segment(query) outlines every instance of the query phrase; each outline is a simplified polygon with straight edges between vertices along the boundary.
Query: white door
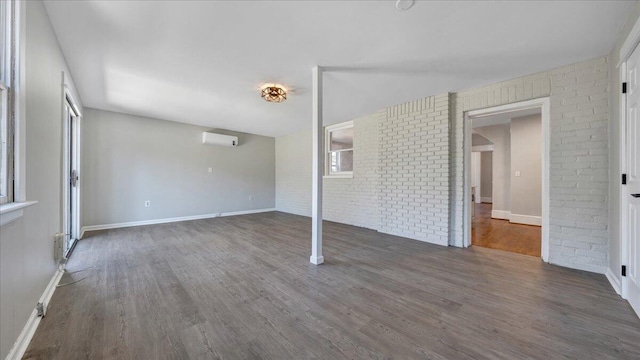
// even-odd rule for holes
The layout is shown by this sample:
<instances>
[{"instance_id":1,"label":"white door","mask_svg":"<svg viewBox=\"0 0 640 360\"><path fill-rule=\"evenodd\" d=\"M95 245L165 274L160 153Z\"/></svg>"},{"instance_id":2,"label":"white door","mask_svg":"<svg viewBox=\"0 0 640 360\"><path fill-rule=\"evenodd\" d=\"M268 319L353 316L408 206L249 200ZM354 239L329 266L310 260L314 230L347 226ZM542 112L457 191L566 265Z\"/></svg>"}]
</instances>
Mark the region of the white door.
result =
<instances>
[{"instance_id":1,"label":"white door","mask_svg":"<svg viewBox=\"0 0 640 360\"><path fill-rule=\"evenodd\" d=\"M78 237L77 231L78 207L78 158L77 154L78 148L78 144L77 123L78 115L68 102L65 105L65 127L66 131L65 138L65 157L64 161L65 187L65 197L64 201L65 209L65 213L63 217L65 224L65 240L63 244L63 257L68 258Z\"/></svg>"},{"instance_id":2,"label":"white door","mask_svg":"<svg viewBox=\"0 0 640 360\"><path fill-rule=\"evenodd\" d=\"M640 118L638 114L640 103L640 88L638 71L640 71L640 46L633 53L627 62L627 86L626 149L624 156L626 160L625 168L626 174L626 185L623 185L623 197L622 202L626 216L625 227L628 258L626 262L626 277L622 277L625 284L627 298L636 313L640 315Z\"/></svg>"}]
</instances>

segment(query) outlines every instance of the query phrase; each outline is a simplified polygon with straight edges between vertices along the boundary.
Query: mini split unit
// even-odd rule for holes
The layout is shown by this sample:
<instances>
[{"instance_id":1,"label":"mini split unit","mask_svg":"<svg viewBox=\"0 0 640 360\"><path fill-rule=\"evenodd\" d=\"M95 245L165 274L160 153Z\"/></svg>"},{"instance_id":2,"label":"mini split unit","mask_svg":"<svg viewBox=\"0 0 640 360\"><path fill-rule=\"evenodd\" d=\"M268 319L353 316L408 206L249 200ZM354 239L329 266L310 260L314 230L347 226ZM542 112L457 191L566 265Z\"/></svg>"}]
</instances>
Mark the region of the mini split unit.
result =
<instances>
[{"instance_id":1,"label":"mini split unit","mask_svg":"<svg viewBox=\"0 0 640 360\"><path fill-rule=\"evenodd\" d=\"M234 136L219 134L206 132L202 132L202 143L212 145L227 146L234 147L238 146L238 137Z\"/></svg>"}]
</instances>

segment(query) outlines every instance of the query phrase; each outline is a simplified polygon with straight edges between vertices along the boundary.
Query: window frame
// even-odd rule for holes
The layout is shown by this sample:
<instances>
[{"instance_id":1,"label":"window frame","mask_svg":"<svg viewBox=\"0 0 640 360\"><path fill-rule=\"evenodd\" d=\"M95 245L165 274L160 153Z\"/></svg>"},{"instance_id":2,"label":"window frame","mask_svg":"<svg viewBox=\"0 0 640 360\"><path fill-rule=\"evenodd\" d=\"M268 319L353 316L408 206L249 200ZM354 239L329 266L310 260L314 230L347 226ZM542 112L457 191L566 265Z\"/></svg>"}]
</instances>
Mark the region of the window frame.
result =
<instances>
[{"instance_id":1,"label":"window frame","mask_svg":"<svg viewBox=\"0 0 640 360\"><path fill-rule=\"evenodd\" d=\"M15 202L14 170L15 140L16 98L15 94L18 70L17 51L17 20L16 1L10 1L3 1L0 5L1 29L0 33L3 38L4 47L0 50L0 66L2 67L0 75L0 102L2 102L2 111L0 115L0 181L0 206Z\"/></svg>"},{"instance_id":2,"label":"window frame","mask_svg":"<svg viewBox=\"0 0 640 360\"><path fill-rule=\"evenodd\" d=\"M348 149L342 149L339 151L331 151L330 145L331 139L331 133L335 131L342 130L354 127L353 121L348 121L328 126L325 127L324 132L324 177L329 178L353 178L353 169L349 171L332 172L331 167L332 153L337 152L351 151L354 152L354 144L352 144L352 147ZM355 133L354 135L354 142L355 140Z\"/></svg>"}]
</instances>

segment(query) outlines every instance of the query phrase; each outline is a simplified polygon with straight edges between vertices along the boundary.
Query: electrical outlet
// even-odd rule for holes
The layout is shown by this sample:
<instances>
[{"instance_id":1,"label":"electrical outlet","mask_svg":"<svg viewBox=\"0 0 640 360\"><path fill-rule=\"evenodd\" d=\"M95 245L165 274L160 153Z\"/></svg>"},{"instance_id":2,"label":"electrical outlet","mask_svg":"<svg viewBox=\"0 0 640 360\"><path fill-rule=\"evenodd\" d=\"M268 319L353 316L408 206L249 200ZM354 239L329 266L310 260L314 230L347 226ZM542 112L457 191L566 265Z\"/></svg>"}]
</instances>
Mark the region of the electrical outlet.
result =
<instances>
[{"instance_id":1,"label":"electrical outlet","mask_svg":"<svg viewBox=\"0 0 640 360\"><path fill-rule=\"evenodd\" d=\"M208 173L212 173L213 171L212 167L209 167L208 169Z\"/></svg>"},{"instance_id":2,"label":"electrical outlet","mask_svg":"<svg viewBox=\"0 0 640 360\"><path fill-rule=\"evenodd\" d=\"M252 201L252 195L249 196L249 201Z\"/></svg>"},{"instance_id":3,"label":"electrical outlet","mask_svg":"<svg viewBox=\"0 0 640 360\"><path fill-rule=\"evenodd\" d=\"M521 176L521 172L519 171L515 171L515 177L520 177Z\"/></svg>"},{"instance_id":4,"label":"electrical outlet","mask_svg":"<svg viewBox=\"0 0 640 360\"><path fill-rule=\"evenodd\" d=\"M146 207L150 207L151 206L150 201L146 200L148 201L145 201L144 206Z\"/></svg>"}]
</instances>

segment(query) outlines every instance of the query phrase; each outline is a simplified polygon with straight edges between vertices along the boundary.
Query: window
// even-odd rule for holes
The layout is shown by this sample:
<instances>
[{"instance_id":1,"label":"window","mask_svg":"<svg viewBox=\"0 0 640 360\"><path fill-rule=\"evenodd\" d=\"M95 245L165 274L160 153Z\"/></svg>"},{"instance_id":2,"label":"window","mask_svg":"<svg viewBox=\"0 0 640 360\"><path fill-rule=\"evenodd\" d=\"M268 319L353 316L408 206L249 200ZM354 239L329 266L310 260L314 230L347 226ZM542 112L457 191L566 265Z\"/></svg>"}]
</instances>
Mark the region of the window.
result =
<instances>
[{"instance_id":1,"label":"window","mask_svg":"<svg viewBox=\"0 0 640 360\"><path fill-rule=\"evenodd\" d=\"M0 4L0 37L1 41L0 52L0 205L13 201L13 149L14 99L12 91L15 81L15 24L14 20L15 18L14 1L2 1Z\"/></svg>"},{"instance_id":2,"label":"window","mask_svg":"<svg viewBox=\"0 0 640 360\"><path fill-rule=\"evenodd\" d=\"M343 123L325 127L325 175L337 177L351 177L353 173L353 121Z\"/></svg>"}]
</instances>

